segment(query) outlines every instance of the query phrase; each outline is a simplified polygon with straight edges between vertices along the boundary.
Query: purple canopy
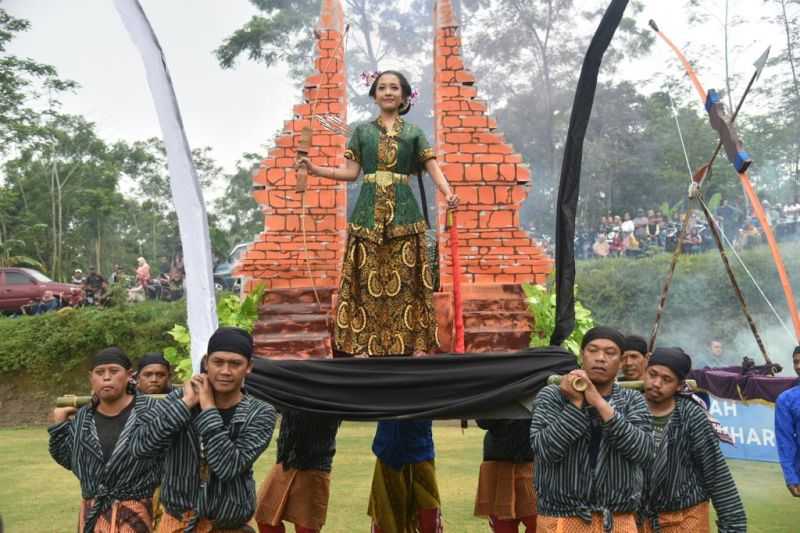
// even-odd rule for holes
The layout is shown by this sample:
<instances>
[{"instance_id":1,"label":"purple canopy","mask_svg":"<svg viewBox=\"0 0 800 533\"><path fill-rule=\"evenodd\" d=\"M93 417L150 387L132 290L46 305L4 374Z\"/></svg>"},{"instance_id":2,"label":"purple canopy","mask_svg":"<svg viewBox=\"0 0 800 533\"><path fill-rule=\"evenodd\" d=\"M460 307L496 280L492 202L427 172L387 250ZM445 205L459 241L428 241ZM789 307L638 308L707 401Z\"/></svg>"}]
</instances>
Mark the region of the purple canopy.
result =
<instances>
[{"instance_id":1,"label":"purple canopy","mask_svg":"<svg viewBox=\"0 0 800 533\"><path fill-rule=\"evenodd\" d=\"M687 377L696 380L698 386L716 397L740 401L755 400L762 400L774 403L781 393L798 383L798 377L773 376L760 374L761 366L750 369L745 373L740 365L731 367L707 368L692 370Z\"/></svg>"}]
</instances>

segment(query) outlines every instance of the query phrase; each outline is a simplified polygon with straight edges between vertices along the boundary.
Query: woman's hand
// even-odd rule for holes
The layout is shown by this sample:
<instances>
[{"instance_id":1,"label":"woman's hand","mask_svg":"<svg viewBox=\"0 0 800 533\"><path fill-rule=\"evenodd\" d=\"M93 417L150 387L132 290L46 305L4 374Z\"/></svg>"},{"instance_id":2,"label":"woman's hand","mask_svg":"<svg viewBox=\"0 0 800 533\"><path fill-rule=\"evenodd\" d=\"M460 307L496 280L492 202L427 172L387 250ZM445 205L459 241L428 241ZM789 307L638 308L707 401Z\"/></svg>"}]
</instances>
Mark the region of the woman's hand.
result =
<instances>
[{"instance_id":1,"label":"woman's hand","mask_svg":"<svg viewBox=\"0 0 800 533\"><path fill-rule=\"evenodd\" d=\"M459 199L457 195L455 193L451 192L446 198L448 210L456 210L459 204Z\"/></svg>"},{"instance_id":2,"label":"woman's hand","mask_svg":"<svg viewBox=\"0 0 800 533\"><path fill-rule=\"evenodd\" d=\"M304 167L308 173L316 176L320 175L319 171L319 167L313 164L309 158L305 156L299 156L294 167L298 170Z\"/></svg>"}]
</instances>

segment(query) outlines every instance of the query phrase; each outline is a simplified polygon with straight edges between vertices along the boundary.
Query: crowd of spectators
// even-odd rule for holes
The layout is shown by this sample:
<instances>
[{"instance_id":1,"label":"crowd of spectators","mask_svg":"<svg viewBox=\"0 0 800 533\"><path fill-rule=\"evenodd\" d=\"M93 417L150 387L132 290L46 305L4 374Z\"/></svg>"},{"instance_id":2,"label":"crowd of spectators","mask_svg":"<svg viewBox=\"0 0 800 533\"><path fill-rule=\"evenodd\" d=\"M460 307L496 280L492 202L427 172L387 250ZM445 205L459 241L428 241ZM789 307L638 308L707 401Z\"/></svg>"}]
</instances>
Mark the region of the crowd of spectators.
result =
<instances>
[{"instance_id":1,"label":"crowd of spectators","mask_svg":"<svg viewBox=\"0 0 800 533\"><path fill-rule=\"evenodd\" d=\"M581 259L626 256L638 257L664 251L672 252L677 245L685 213L666 214L660 209L638 209L633 217L629 211L622 214L602 216L594 227L579 229L576 235L576 256ZM758 221L753 213L723 200L714 213L714 218L726 241L738 249L746 249L762 242L763 232ZM763 205L769 222L779 240L797 239L800 234L800 203L770 205L765 199ZM688 229L683 239L683 251L690 254L702 252L715 247L712 234L707 222L699 210L693 210L690 217Z\"/></svg>"},{"instance_id":2,"label":"crowd of spectators","mask_svg":"<svg viewBox=\"0 0 800 533\"><path fill-rule=\"evenodd\" d=\"M55 294L51 291L45 291L40 301L33 302L22 307L23 314L41 314L67 307L103 306L109 303L110 291L111 287L121 287L127 294L127 301L138 302L148 300L159 300L172 301L183 297L183 282L185 275L182 257L178 254L171 263L165 256L161 258L157 277L152 274L150 266L144 257L138 257L136 266L129 272L118 264L114 265L108 279L98 272L95 267L90 267L87 276L80 267L73 270L69 283L80 286L80 290L69 294Z\"/></svg>"}]
</instances>

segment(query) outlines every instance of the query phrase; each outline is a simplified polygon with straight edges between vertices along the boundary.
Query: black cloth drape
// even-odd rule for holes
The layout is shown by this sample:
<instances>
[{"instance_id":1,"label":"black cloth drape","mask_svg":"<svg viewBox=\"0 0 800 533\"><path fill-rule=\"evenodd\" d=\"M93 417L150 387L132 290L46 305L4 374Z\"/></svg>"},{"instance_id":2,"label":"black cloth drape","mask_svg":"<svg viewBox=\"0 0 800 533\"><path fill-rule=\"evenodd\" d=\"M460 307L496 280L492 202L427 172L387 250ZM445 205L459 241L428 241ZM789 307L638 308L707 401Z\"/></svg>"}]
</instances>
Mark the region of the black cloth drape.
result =
<instances>
[{"instance_id":1,"label":"black cloth drape","mask_svg":"<svg viewBox=\"0 0 800 533\"><path fill-rule=\"evenodd\" d=\"M281 360L255 359L253 370L246 382L247 393L281 408L288 408L350 420L419 419L530 418L533 397L545 384L549 375L566 373L576 367L576 357L565 349L549 347L524 350L516 353L494 354L447 354L419 357L350 358L313 360Z\"/></svg>"},{"instance_id":2,"label":"black cloth drape","mask_svg":"<svg viewBox=\"0 0 800 533\"><path fill-rule=\"evenodd\" d=\"M607 9L592 39L583 63L574 99L563 157L556 211L555 275L557 300L556 307L556 325L550 340L551 345L558 346L571 334L575 326L574 299L575 266L574 247L576 210L579 194L583 141L591 114L599 70L606 50L623 16L629 0L613 0Z\"/></svg>"}]
</instances>

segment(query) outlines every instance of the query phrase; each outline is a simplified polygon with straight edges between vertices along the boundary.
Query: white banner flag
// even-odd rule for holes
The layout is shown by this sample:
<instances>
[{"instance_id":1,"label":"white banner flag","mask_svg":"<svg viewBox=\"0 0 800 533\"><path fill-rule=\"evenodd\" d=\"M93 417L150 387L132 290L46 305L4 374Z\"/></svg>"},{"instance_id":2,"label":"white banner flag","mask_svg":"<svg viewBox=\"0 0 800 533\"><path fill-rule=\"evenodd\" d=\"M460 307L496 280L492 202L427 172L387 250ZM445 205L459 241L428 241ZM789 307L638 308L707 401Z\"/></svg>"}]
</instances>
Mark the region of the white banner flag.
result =
<instances>
[{"instance_id":1,"label":"white banner flag","mask_svg":"<svg viewBox=\"0 0 800 533\"><path fill-rule=\"evenodd\" d=\"M194 166L174 90L162 50L155 34L138 0L115 0L115 6L125 26L142 57L166 148L172 200L177 213L186 276L184 282L187 304L188 324L191 340L191 354L194 371L199 371L201 358L205 353L208 339L217 327L216 305L213 278L213 266L206 210L201 187Z\"/></svg>"}]
</instances>

